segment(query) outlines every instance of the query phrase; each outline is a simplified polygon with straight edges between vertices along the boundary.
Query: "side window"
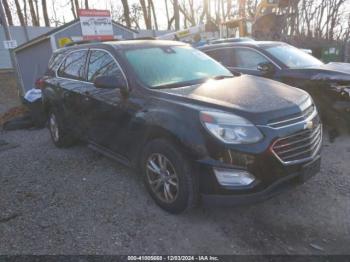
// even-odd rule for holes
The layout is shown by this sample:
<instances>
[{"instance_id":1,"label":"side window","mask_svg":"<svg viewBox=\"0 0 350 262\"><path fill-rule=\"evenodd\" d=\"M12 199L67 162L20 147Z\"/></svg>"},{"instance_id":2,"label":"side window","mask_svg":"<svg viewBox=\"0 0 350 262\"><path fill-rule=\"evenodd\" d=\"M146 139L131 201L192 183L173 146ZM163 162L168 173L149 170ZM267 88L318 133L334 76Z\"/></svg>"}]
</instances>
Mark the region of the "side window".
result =
<instances>
[{"instance_id":1,"label":"side window","mask_svg":"<svg viewBox=\"0 0 350 262\"><path fill-rule=\"evenodd\" d=\"M126 85L126 81L124 76L121 70L115 61L111 56L111 55L106 52L97 50L92 50L90 56L89 64L88 69L88 80L89 82L93 82L97 76L111 76L113 75L125 82L125 86Z\"/></svg>"},{"instance_id":2,"label":"side window","mask_svg":"<svg viewBox=\"0 0 350 262\"><path fill-rule=\"evenodd\" d=\"M88 51L84 50L80 51L75 51L69 54L68 55L65 60L61 65L58 71L58 75L62 77L64 77L79 80L85 80L85 65L87 57Z\"/></svg>"},{"instance_id":3,"label":"side window","mask_svg":"<svg viewBox=\"0 0 350 262\"><path fill-rule=\"evenodd\" d=\"M259 63L268 62L270 61L262 55L255 51L251 49L241 48L237 48L235 49L234 50L234 57L235 55L234 63L234 67L236 67L244 69L249 69L256 70Z\"/></svg>"},{"instance_id":4,"label":"side window","mask_svg":"<svg viewBox=\"0 0 350 262\"><path fill-rule=\"evenodd\" d=\"M48 68L46 74L53 76L57 70L60 64L65 56L66 53L64 52L60 52L58 53L54 53L51 58L48 64Z\"/></svg>"},{"instance_id":5,"label":"side window","mask_svg":"<svg viewBox=\"0 0 350 262\"><path fill-rule=\"evenodd\" d=\"M219 49L206 52L206 53L214 59L221 63L221 64L225 66L232 67L233 65L233 56L232 49L230 48L222 48L224 49Z\"/></svg>"}]
</instances>

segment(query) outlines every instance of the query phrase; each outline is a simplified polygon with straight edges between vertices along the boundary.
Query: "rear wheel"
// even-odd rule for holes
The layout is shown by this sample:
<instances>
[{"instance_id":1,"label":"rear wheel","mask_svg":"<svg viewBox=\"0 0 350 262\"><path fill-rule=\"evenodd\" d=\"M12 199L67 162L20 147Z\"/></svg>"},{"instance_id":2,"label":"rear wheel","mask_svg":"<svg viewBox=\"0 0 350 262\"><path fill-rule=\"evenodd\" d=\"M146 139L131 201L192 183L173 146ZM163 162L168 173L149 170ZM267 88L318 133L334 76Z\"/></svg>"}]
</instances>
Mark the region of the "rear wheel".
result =
<instances>
[{"instance_id":1,"label":"rear wheel","mask_svg":"<svg viewBox=\"0 0 350 262\"><path fill-rule=\"evenodd\" d=\"M172 143L164 139L156 139L147 144L142 157L142 167L145 184L151 196L160 207L171 213L179 213L196 205L198 197L197 183L190 164L181 150Z\"/></svg>"},{"instance_id":2,"label":"rear wheel","mask_svg":"<svg viewBox=\"0 0 350 262\"><path fill-rule=\"evenodd\" d=\"M64 128L63 122L60 116L57 112L53 111L52 110L49 114L48 126L53 143L58 147L68 147L72 145L73 144L75 140L73 136Z\"/></svg>"}]
</instances>

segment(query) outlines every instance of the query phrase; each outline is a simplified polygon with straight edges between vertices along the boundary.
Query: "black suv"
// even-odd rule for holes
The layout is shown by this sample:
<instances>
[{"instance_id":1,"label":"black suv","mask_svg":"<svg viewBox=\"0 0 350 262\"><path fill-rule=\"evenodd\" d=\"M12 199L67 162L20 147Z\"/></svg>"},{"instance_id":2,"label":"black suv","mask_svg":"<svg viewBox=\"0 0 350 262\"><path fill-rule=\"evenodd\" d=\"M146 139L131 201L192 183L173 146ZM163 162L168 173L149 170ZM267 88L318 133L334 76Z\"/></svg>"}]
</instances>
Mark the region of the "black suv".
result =
<instances>
[{"instance_id":1,"label":"black suv","mask_svg":"<svg viewBox=\"0 0 350 262\"><path fill-rule=\"evenodd\" d=\"M284 189L304 181L319 171L322 130L317 111L310 96L304 91L274 81L247 75L234 77L227 69L205 54L183 43L170 41L133 40L126 41L83 44L60 49L53 54L46 75L42 78L43 88L43 101L49 117L49 129L54 143L59 147L69 146L77 139L87 141L90 147L124 164L140 169L147 188L157 204L169 212L178 213L197 204L199 200L210 202L242 203L265 199Z\"/></svg>"},{"instance_id":2,"label":"black suv","mask_svg":"<svg viewBox=\"0 0 350 262\"><path fill-rule=\"evenodd\" d=\"M330 63L326 64L314 57L297 48L282 42L251 41L247 42L215 44L201 47L199 49L218 61L232 71L264 77L279 81L289 85L304 89L312 96L322 115L324 122L335 127L340 125L350 128L350 63Z\"/></svg>"}]
</instances>

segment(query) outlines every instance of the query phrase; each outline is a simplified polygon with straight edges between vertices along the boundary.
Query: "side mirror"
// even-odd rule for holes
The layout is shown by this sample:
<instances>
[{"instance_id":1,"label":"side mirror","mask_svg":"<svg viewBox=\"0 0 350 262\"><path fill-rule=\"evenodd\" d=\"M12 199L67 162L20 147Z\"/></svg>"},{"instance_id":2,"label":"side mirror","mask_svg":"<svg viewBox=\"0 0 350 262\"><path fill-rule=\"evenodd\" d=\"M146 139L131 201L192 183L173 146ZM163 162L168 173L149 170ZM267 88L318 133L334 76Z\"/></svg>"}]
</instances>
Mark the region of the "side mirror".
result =
<instances>
[{"instance_id":1,"label":"side mirror","mask_svg":"<svg viewBox=\"0 0 350 262\"><path fill-rule=\"evenodd\" d=\"M257 70L261 72L265 75L273 74L275 72L275 68L273 64L269 62L265 62L258 64L257 69Z\"/></svg>"},{"instance_id":2,"label":"side mirror","mask_svg":"<svg viewBox=\"0 0 350 262\"><path fill-rule=\"evenodd\" d=\"M113 89L117 89L115 88L121 89L125 88L125 84L123 80L122 82L118 77L114 76L99 76L95 78L94 82L93 82L96 88Z\"/></svg>"}]
</instances>

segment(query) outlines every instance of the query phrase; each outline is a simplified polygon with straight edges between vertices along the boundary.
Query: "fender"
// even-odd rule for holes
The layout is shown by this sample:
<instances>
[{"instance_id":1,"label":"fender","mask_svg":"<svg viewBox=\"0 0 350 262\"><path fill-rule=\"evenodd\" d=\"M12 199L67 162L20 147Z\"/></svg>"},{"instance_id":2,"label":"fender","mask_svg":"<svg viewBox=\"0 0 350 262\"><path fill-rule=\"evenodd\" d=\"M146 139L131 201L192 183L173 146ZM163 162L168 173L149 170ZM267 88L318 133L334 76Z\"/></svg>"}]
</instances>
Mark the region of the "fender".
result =
<instances>
[{"instance_id":1,"label":"fender","mask_svg":"<svg viewBox=\"0 0 350 262\"><path fill-rule=\"evenodd\" d=\"M188 117L189 113L186 109L186 118L184 118L177 112L181 112L180 108L173 110L173 106L168 105L168 108L160 107L154 108L136 113L134 117L131 121L131 130L137 130L137 137L132 142L130 148L130 158L138 161L144 147L150 140L158 138L164 138L172 140L175 143L186 153L193 159L198 159L208 155L203 135L198 133L200 123L197 111L191 111L192 117Z\"/></svg>"}]
</instances>

